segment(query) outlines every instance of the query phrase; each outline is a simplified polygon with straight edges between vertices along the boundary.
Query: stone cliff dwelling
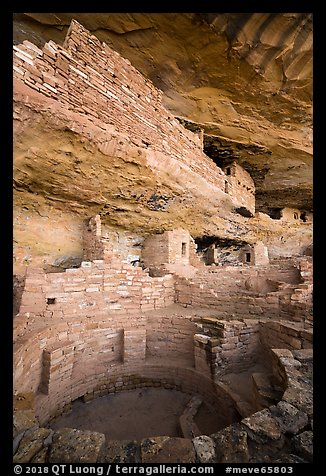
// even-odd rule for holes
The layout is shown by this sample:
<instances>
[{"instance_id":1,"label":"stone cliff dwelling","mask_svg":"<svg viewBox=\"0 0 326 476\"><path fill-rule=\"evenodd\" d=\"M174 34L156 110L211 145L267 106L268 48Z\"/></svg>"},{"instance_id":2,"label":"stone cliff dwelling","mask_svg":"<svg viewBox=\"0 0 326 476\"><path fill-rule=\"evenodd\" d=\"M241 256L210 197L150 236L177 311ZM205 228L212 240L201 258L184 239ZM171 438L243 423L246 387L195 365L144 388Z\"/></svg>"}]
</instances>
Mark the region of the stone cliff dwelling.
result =
<instances>
[{"instance_id":1,"label":"stone cliff dwelling","mask_svg":"<svg viewBox=\"0 0 326 476\"><path fill-rule=\"evenodd\" d=\"M95 14L91 25L83 15L77 20L66 14L17 14L15 21L17 40L14 45L14 302L14 463L289 463L312 462L313 415L312 396L313 328L312 206L309 197L309 145L306 133L285 121L280 125L272 118L274 95L269 91L270 111L260 121L249 115L247 89L255 88L250 101L265 90L265 75L270 86L277 83L277 71L260 51L237 58L244 38L241 29L232 29L238 50L233 49L229 26L236 15L248 15L242 23L246 38L257 35L256 24L260 24L261 43L275 43L266 23L279 22L285 44L282 59L291 43L294 56L300 46L304 51L284 73L296 85L299 66L309 57L310 14L183 14L183 28L203 29L229 46L229 61L219 71L235 67L232 62L243 61L258 74L246 87L234 86L240 97L228 102L221 78L220 90L197 85L188 96L182 94L176 81L174 97L165 81L179 66L178 61L151 75L141 68L142 40L150 49L174 14ZM298 144L284 184L284 157L266 136L267 122L271 133ZM97 15L111 15L111 35L106 42L96 33ZM171 55L179 51L172 41L167 46ZM295 103L286 106L287 96L282 103L294 115ZM38 29L47 15L48 29ZM298 167L306 176L298 181ZM60 20L62 29L49 26ZM304 193L297 193L305 179ZM251 138L245 143L245 127ZM218 119L208 116L215 109Z\"/></svg>"}]
</instances>

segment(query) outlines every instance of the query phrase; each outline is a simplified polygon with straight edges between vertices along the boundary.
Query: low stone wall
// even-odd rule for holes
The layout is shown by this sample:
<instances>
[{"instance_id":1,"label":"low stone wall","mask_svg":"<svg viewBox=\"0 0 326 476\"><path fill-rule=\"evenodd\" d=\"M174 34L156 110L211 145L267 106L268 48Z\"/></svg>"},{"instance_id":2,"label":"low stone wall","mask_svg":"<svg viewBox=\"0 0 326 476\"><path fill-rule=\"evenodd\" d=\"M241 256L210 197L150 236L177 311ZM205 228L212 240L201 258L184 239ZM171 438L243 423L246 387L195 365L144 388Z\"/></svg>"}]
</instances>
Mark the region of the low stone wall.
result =
<instances>
[{"instance_id":1,"label":"low stone wall","mask_svg":"<svg viewBox=\"0 0 326 476\"><path fill-rule=\"evenodd\" d=\"M186 306L213 308L219 313L221 318L236 318L240 316L247 319L254 318L286 319L300 321L311 321L312 295L312 285L307 285L301 276L300 266L306 260L302 259L296 267L292 263L278 264L262 267L245 266L241 267L231 266L211 266L199 271L190 278L182 276L176 276L175 290L176 294L176 302Z\"/></svg>"},{"instance_id":2,"label":"low stone wall","mask_svg":"<svg viewBox=\"0 0 326 476\"><path fill-rule=\"evenodd\" d=\"M308 349L312 349L313 345L313 331L309 328L305 329L299 324L286 321L266 321L260 324L260 339L267 348L277 348L293 350Z\"/></svg>"},{"instance_id":3,"label":"low stone wall","mask_svg":"<svg viewBox=\"0 0 326 476\"><path fill-rule=\"evenodd\" d=\"M42 269L27 268L24 292L23 292L19 315L23 316L29 313L29 318L33 315L41 315L46 318L60 318L71 317L75 315L84 316L91 316L113 310L124 310L131 313L168 306L174 302L174 285L172 276L152 278L142 269L117 260L108 264L101 260L96 260L92 262L82 262L80 268L67 269L62 273L51 273L45 274Z\"/></svg>"}]
</instances>

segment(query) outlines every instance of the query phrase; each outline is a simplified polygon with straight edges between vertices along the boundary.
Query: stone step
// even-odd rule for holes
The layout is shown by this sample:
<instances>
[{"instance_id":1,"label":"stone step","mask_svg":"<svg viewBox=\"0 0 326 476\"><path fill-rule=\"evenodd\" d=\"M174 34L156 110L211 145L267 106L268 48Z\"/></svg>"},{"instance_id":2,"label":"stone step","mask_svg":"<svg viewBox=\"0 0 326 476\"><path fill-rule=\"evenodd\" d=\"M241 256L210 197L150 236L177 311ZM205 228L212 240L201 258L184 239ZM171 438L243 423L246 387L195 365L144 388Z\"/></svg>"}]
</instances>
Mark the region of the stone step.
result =
<instances>
[{"instance_id":1,"label":"stone step","mask_svg":"<svg viewBox=\"0 0 326 476\"><path fill-rule=\"evenodd\" d=\"M282 392L272 384L272 376L264 373L258 372L252 373L253 388L256 401L258 406L263 408L279 401L282 396Z\"/></svg>"},{"instance_id":2,"label":"stone step","mask_svg":"<svg viewBox=\"0 0 326 476\"><path fill-rule=\"evenodd\" d=\"M201 433L198 427L194 421L194 418L197 413L199 408L202 404L202 399L194 395L187 404L183 413L179 419L179 423L182 434L184 438L189 438L191 439L195 437L200 436Z\"/></svg>"}]
</instances>

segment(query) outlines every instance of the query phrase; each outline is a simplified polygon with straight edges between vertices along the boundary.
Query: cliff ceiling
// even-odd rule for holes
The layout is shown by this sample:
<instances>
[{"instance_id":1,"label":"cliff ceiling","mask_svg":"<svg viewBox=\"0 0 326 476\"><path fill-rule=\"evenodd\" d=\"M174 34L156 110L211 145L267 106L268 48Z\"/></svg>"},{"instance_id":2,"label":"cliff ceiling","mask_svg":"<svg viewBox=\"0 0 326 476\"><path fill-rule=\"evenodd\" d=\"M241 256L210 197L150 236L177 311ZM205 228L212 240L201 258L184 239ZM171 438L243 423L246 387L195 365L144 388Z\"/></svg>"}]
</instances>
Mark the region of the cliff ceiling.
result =
<instances>
[{"instance_id":1,"label":"cliff ceiling","mask_svg":"<svg viewBox=\"0 0 326 476\"><path fill-rule=\"evenodd\" d=\"M312 211L312 14L308 13L83 13L20 13L14 15L14 41L17 45L27 38L39 47L51 39L62 45L72 17L78 21L100 39L117 51L162 90L164 104L184 125L192 130L203 128L205 151L219 165L224 165L234 157L253 177L256 187L256 209L265 212L272 208L293 207Z\"/></svg>"}]
</instances>

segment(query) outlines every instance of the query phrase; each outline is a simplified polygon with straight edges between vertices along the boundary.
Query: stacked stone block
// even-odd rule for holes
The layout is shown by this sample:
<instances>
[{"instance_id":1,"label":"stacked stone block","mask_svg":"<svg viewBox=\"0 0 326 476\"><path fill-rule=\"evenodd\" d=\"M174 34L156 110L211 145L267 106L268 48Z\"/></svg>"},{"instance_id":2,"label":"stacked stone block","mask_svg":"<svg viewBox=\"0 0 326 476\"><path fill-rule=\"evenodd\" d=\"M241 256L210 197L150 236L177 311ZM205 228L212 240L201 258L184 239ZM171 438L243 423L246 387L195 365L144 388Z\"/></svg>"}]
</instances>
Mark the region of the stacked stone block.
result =
<instances>
[{"instance_id":1,"label":"stacked stone block","mask_svg":"<svg viewBox=\"0 0 326 476\"><path fill-rule=\"evenodd\" d=\"M167 362L171 361L182 362L186 365L194 367L193 335L196 331L195 325L192 321L191 315L183 315L180 311L172 314L157 311L147 316L146 325L146 359L156 359Z\"/></svg>"},{"instance_id":2,"label":"stacked stone block","mask_svg":"<svg viewBox=\"0 0 326 476\"><path fill-rule=\"evenodd\" d=\"M267 348L277 348L293 350L306 349L311 349L313 346L313 334L310 328L304 329L300 323L285 321L267 321L261 324L260 331L260 336L262 341Z\"/></svg>"},{"instance_id":3,"label":"stacked stone block","mask_svg":"<svg viewBox=\"0 0 326 476\"><path fill-rule=\"evenodd\" d=\"M114 259L112 242L111 244L108 239L102 235L101 223L100 216L96 215L89 220L87 227L85 227L83 234L83 255L84 261L102 260L105 262L110 262Z\"/></svg>"},{"instance_id":4,"label":"stacked stone block","mask_svg":"<svg viewBox=\"0 0 326 476\"><path fill-rule=\"evenodd\" d=\"M285 261L282 265L278 262L269 266L238 267L230 266L207 267L199 270L192 277L176 276L175 289L175 301L184 306L203 307L207 308L213 307L220 316L230 318L240 315L245 318L254 318L286 319L304 322L311 320L312 285L302 283L298 265L294 266L292 262ZM256 281L261 284L255 289L247 284ZM306 258L301 258L303 262L310 261ZM304 298L297 298L303 294Z\"/></svg>"},{"instance_id":5,"label":"stacked stone block","mask_svg":"<svg viewBox=\"0 0 326 476\"><path fill-rule=\"evenodd\" d=\"M187 230L180 229L176 229L178 230L166 231L163 234L151 235L145 239L143 244L142 257L145 266L149 268L155 272L156 267L160 271L173 272L177 273L179 269L186 266L203 267L203 264L198 257L196 253L197 245Z\"/></svg>"},{"instance_id":6,"label":"stacked stone block","mask_svg":"<svg viewBox=\"0 0 326 476\"><path fill-rule=\"evenodd\" d=\"M224 192L224 172L202 152L202 142L199 136L186 129L163 107L161 101L162 93L123 57L92 35L76 21L72 19L63 47L50 40L41 50L26 39L22 44L14 46L14 77L39 93L63 104L73 111L110 126L120 134L130 137L135 145L172 158L181 166L190 170ZM114 139L107 144L106 153L114 153Z\"/></svg>"},{"instance_id":7,"label":"stacked stone block","mask_svg":"<svg viewBox=\"0 0 326 476\"><path fill-rule=\"evenodd\" d=\"M243 207L253 214L255 213L255 186L254 182L249 173L244 170L240 165L235 162L223 168L224 173L225 171L225 192L234 198L240 207Z\"/></svg>"},{"instance_id":8,"label":"stacked stone block","mask_svg":"<svg viewBox=\"0 0 326 476\"><path fill-rule=\"evenodd\" d=\"M258 356L262 357L263 351L259 336L259 321L254 319L241 321L239 320L225 321L210 317L196 319L195 323L200 333L194 334L195 358L195 366L198 371L204 371L207 376L217 381L219 377L227 372L241 372L251 367L256 361Z\"/></svg>"},{"instance_id":9,"label":"stacked stone block","mask_svg":"<svg viewBox=\"0 0 326 476\"><path fill-rule=\"evenodd\" d=\"M20 309L20 318L27 313L31 315L41 314L46 317L61 318L66 319L75 316L81 316L90 317L94 315L113 310L119 310L130 313L159 308L168 306L174 302L174 285L172 276L168 275L162 277L152 278L140 268L116 260L117 266L113 267L112 262L108 264L101 260L95 260L91 262L82 262L81 267L77 268L66 269L64 273L52 273L46 274L40 270L28 270L26 278L25 288ZM34 291L32 286L37 286Z\"/></svg>"}]
</instances>

